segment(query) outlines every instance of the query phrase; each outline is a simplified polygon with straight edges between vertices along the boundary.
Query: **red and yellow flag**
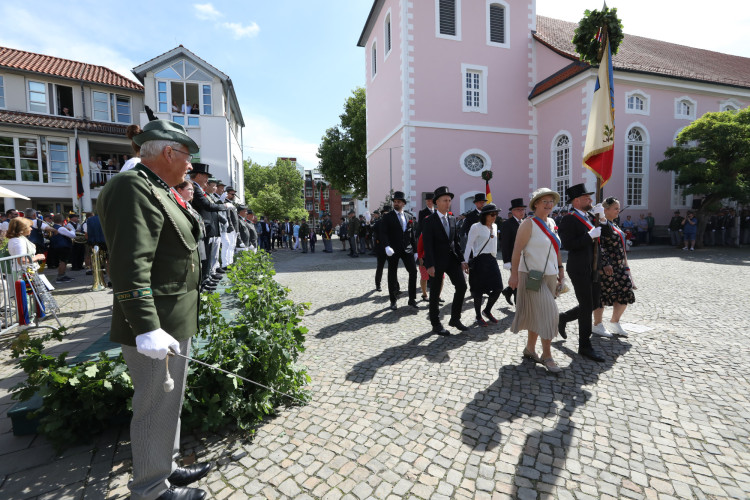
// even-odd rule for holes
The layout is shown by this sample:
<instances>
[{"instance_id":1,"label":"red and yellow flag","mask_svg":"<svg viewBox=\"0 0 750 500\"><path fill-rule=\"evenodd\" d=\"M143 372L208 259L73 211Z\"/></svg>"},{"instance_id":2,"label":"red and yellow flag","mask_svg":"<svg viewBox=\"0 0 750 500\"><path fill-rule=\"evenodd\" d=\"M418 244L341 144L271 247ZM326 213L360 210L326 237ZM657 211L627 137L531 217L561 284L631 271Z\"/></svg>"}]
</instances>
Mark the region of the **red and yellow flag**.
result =
<instances>
[{"instance_id":1,"label":"red and yellow flag","mask_svg":"<svg viewBox=\"0 0 750 500\"><path fill-rule=\"evenodd\" d=\"M612 174L612 169L614 150L614 136L615 130L614 107L613 72L610 44L607 37L605 50L599 67L589 119L583 158L584 166L588 168L599 178L601 182L599 187L603 187L609 180Z\"/></svg>"},{"instance_id":2,"label":"red and yellow flag","mask_svg":"<svg viewBox=\"0 0 750 500\"><path fill-rule=\"evenodd\" d=\"M77 130L76 128L75 149L75 168L76 174L77 196L78 200L84 196L83 175L83 168L80 151L79 142L77 135Z\"/></svg>"}]
</instances>

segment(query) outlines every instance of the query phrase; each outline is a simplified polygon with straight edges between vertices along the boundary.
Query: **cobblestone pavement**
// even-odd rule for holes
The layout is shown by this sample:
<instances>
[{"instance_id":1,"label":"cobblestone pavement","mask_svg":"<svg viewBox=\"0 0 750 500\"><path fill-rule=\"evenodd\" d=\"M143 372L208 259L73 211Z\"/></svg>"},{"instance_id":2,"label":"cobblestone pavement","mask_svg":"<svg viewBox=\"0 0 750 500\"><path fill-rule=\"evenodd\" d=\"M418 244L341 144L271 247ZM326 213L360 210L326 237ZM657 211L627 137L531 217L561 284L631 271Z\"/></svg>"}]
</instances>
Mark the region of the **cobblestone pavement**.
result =
<instances>
[{"instance_id":1,"label":"cobblestone pavement","mask_svg":"<svg viewBox=\"0 0 750 500\"><path fill-rule=\"evenodd\" d=\"M275 252L279 281L291 289L292 299L311 303L303 323L310 329L301 362L309 368L313 398L307 406L287 408L258 428L255 436L185 436L182 449L189 460L216 460L219 466L198 484L214 498L371 498L672 499L750 498L750 406L749 307L750 255L747 250L718 249L687 253L662 247L635 249L630 258L637 285L637 302L628 308L621 323L634 332L627 338L594 339L594 344L606 354L607 362L599 364L579 357L576 352L576 326L569 325L568 340L553 342L553 355L564 371L558 377L520 358L526 335L509 333L513 310L504 301L495 308L500 324L443 337L431 335L425 302L419 311L408 309L403 295L397 312L389 311L387 292L374 292L374 257L351 259L337 249L332 255ZM130 456L126 428L101 436L95 451L85 448L47 462L69 481L54 477L61 489L51 497L126 498ZM9 498L3 490L29 474L0 472L0 497ZM464 304L464 324L474 319L471 299ZM561 310L574 305L572 292L558 299ZM449 300L454 289L447 283L442 295ZM405 290L406 274L400 269L401 286ZM25 497L40 495L32 487Z\"/></svg>"}]
</instances>

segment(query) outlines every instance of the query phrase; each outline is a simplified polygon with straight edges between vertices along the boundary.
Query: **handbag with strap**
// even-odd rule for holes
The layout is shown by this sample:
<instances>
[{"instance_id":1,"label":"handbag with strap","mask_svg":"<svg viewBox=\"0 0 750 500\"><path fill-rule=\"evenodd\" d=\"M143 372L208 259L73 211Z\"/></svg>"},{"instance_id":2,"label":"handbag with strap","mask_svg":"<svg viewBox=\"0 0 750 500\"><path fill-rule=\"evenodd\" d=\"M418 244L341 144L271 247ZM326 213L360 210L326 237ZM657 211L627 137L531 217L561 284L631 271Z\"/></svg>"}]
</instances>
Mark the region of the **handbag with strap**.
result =
<instances>
[{"instance_id":1,"label":"handbag with strap","mask_svg":"<svg viewBox=\"0 0 750 500\"><path fill-rule=\"evenodd\" d=\"M543 280L544 274L543 269L542 271L536 270L530 270L526 264L525 259L525 252L523 254L524 264L528 271L528 276L526 284L526 289L532 291L539 291ZM552 248L552 244L550 244L547 257L545 259L545 268Z\"/></svg>"},{"instance_id":2,"label":"handbag with strap","mask_svg":"<svg viewBox=\"0 0 750 500\"><path fill-rule=\"evenodd\" d=\"M467 264L470 270L473 270L476 262L476 257L481 254L483 250L492 238L492 233L485 243L477 254L473 256L468 260Z\"/></svg>"}]
</instances>

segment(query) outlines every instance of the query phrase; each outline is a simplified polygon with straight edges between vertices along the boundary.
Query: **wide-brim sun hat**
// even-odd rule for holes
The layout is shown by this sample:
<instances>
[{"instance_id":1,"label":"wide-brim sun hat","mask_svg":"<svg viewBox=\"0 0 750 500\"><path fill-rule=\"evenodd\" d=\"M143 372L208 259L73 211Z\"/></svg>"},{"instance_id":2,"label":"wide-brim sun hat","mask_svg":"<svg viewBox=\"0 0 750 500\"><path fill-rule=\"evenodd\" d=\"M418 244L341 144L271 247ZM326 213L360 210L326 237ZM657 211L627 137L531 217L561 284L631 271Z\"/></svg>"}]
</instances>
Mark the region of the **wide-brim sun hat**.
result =
<instances>
[{"instance_id":1,"label":"wide-brim sun hat","mask_svg":"<svg viewBox=\"0 0 750 500\"><path fill-rule=\"evenodd\" d=\"M175 141L188 147L189 153L194 154L199 152L199 147L195 141L188 135L186 129L180 124L167 120L153 120L144 126L141 133L134 136L132 140L138 147L142 146L145 142L158 140Z\"/></svg>"},{"instance_id":2,"label":"wide-brim sun hat","mask_svg":"<svg viewBox=\"0 0 750 500\"><path fill-rule=\"evenodd\" d=\"M556 206L560 200L560 196L557 192L545 187L535 190L531 195L530 200L528 206L533 209L535 209L535 202L541 198L549 195L553 196Z\"/></svg>"},{"instance_id":3,"label":"wide-brim sun hat","mask_svg":"<svg viewBox=\"0 0 750 500\"><path fill-rule=\"evenodd\" d=\"M499 210L496 205L492 203L489 203L482 207L482 208L479 215L483 215L491 213L499 213Z\"/></svg>"}]
</instances>

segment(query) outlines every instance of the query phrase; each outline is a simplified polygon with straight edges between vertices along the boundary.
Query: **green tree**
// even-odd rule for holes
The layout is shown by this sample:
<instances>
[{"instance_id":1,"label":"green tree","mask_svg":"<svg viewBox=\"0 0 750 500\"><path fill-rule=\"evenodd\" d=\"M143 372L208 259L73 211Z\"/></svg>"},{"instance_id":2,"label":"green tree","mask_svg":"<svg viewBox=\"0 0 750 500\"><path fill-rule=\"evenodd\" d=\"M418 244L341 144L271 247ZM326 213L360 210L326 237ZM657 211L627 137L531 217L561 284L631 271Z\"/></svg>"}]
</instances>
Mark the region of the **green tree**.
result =
<instances>
[{"instance_id":1,"label":"green tree","mask_svg":"<svg viewBox=\"0 0 750 500\"><path fill-rule=\"evenodd\" d=\"M344 112L340 117L340 125L328 129L323 137L317 153L321 173L331 184L333 188L344 193L351 192L358 198L364 198L367 194L366 130L366 107L365 88L357 87L345 103Z\"/></svg>"},{"instance_id":2,"label":"green tree","mask_svg":"<svg viewBox=\"0 0 750 500\"><path fill-rule=\"evenodd\" d=\"M683 129L678 136L676 146L670 147L664 153L665 159L657 163L657 170L676 173L676 183L684 187L684 193L703 197L698 213L699 223L697 240L700 245L707 220L706 213L716 208L723 199L733 200L742 204L750 201L750 108L739 111L712 112L706 114Z\"/></svg>"},{"instance_id":3,"label":"green tree","mask_svg":"<svg viewBox=\"0 0 750 500\"><path fill-rule=\"evenodd\" d=\"M303 195L304 181L298 170L287 160L279 160L274 164L262 166L249 159L243 162L245 186L245 197L249 206L258 216L265 215L275 219L286 217L295 218L306 217L307 213L304 208L304 200Z\"/></svg>"}]
</instances>

